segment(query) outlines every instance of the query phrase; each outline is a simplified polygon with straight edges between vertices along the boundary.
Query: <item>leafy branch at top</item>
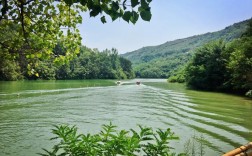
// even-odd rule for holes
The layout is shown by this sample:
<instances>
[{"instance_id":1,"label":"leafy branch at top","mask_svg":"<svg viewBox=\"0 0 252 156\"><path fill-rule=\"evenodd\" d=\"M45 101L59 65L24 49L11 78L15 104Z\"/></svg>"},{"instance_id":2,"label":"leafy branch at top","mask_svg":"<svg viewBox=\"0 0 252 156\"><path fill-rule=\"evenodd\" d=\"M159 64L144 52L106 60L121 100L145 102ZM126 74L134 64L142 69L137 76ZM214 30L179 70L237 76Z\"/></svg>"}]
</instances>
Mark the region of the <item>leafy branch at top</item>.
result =
<instances>
[{"instance_id":1,"label":"leafy branch at top","mask_svg":"<svg viewBox=\"0 0 252 156\"><path fill-rule=\"evenodd\" d=\"M151 0L0 0L0 31L7 33L0 36L0 51L2 51L3 55L10 55L12 59L17 60L26 68L35 69L35 67L37 60L53 59L56 64L65 64L75 57L79 52L82 39L77 25L82 23L82 19L81 12L88 12L91 17L95 17L99 15L99 17L102 23L107 23L107 17L111 17L112 21L116 20L120 18L128 22L135 24L138 20L140 16L143 20L148 21L152 18L150 4ZM53 50L58 42L62 43L63 47L66 51L65 55L54 56ZM16 29L11 30L12 26ZM29 60L24 58L33 58Z\"/></svg>"}]
</instances>

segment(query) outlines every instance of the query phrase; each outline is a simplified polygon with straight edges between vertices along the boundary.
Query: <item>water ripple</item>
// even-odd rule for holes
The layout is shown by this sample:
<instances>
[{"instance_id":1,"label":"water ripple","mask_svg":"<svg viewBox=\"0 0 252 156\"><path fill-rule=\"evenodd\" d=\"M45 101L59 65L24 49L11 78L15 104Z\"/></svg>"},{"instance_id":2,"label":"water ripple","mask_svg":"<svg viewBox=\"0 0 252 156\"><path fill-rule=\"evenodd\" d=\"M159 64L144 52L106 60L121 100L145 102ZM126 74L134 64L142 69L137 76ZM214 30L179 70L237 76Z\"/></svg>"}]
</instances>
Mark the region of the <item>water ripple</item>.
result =
<instances>
[{"instance_id":1,"label":"water ripple","mask_svg":"<svg viewBox=\"0 0 252 156\"><path fill-rule=\"evenodd\" d=\"M239 107L234 104L226 105L220 103L217 98L209 100L210 104L204 101L209 99L206 97L195 97L186 93L173 90L159 88L146 85L136 85L130 81L127 85L106 87L72 88L49 90L26 90L21 92L9 94L1 93L0 96L0 130L0 151L3 151L3 155L14 155L18 153L22 155L29 153L37 153L42 147L46 148L51 146L48 139L53 135L49 133L53 125L58 124L66 124L77 125L82 131L91 133L98 132L101 125L111 121L122 129L136 128L138 124L149 126L156 128L172 128L181 139L179 145L177 150L181 151L183 150L181 145L194 135L199 135L203 134L208 143L207 153L211 153L211 155L218 155L239 145L248 142L251 134L252 125L247 124L243 124L245 117L251 120L251 114L244 109L232 109ZM10 154L9 151L14 151Z\"/></svg>"}]
</instances>

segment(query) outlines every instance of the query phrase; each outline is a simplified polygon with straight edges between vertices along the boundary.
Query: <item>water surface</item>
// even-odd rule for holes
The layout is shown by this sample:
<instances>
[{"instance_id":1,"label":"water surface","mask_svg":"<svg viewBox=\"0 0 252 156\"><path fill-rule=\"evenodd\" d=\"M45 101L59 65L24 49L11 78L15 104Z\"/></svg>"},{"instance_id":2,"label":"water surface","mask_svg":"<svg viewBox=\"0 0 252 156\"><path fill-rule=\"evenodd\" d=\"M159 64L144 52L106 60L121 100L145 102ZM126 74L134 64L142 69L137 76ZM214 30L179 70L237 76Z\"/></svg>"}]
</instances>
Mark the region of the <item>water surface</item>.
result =
<instances>
[{"instance_id":1,"label":"water surface","mask_svg":"<svg viewBox=\"0 0 252 156\"><path fill-rule=\"evenodd\" d=\"M114 81L87 80L83 81L62 81L0 82L0 156L11 155L35 155L39 152L42 152L41 148L50 149L52 142L48 140L52 137L51 130L55 124L64 124L77 125L82 133L95 133L99 132L102 124L107 124L111 121L121 129L125 129L136 128L138 124L164 129L170 128L180 137L180 141L175 141L171 145L176 148L177 153L183 151L185 142L193 136L204 136L206 143L206 155L219 155L236 147L246 143L252 140L252 101L242 97L218 93L201 92L186 90L183 85L175 84L170 84L163 80L141 80L142 84L138 86L134 83L138 80L123 81L124 84L119 86L114 85Z\"/></svg>"}]
</instances>

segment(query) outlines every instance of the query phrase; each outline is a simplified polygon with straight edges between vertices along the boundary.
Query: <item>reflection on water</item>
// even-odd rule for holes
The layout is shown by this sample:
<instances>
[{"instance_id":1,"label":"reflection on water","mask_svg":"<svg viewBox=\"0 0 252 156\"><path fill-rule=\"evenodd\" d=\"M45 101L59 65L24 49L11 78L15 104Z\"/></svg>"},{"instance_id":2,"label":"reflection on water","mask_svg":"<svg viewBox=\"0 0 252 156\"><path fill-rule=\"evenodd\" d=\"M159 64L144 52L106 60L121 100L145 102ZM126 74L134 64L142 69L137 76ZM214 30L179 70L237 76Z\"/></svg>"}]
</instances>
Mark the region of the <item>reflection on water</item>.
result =
<instances>
[{"instance_id":1,"label":"reflection on water","mask_svg":"<svg viewBox=\"0 0 252 156\"><path fill-rule=\"evenodd\" d=\"M117 125L119 129L125 129L136 128L138 124L159 128L165 129L169 127L180 137L180 141L175 142L172 144L178 152L184 150L183 144L194 135L200 136L202 134L207 141L207 155L219 155L224 152L230 150L239 145L252 141L252 109L252 101L240 97L216 93L188 91L181 85L165 83L165 80L141 80L143 85L135 85L136 80L125 81L125 85L104 87L99 87L99 82L95 82L96 87L88 87L84 81L70 81L47 83L40 82L42 87L34 89L34 84L30 86L29 82L22 82L11 89L6 89L1 81L0 92L0 147L1 155L35 155L35 153L42 152L41 148L49 148L51 143L48 138L52 137L51 131L52 125L65 123L78 126L82 132L86 132L95 133L99 132L101 125L106 124L110 121ZM88 86L94 86L94 82Z\"/></svg>"}]
</instances>

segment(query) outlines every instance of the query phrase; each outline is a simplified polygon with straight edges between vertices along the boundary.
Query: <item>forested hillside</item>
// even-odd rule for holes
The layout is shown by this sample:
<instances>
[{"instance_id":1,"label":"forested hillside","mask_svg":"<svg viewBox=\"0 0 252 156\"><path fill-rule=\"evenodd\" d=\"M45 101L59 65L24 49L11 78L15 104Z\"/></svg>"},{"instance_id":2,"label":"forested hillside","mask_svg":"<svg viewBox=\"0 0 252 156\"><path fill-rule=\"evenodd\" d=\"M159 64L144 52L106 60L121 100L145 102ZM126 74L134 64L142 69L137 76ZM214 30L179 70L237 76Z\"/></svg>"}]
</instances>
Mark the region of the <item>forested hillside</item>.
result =
<instances>
[{"instance_id":1,"label":"forested hillside","mask_svg":"<svg viewBox=\"0 0 252 156\"><path fill-rule=\"evenodd\" d=\"M201 46L211 41L222 39L225 41L230 41L237 38L241 36L241 35L246 29L247 24L248 20L241 22L237 23L222 30L215 32L198 35L182 39L179 39L174 41L170 41L160 45L156 46L144 47L135 51L124 54L122 56L130 60L133 64L133 68L135 72L137 77L150 78L166 78L172 75L173 72L182 67L185 63L189 61L196 48Z\"/></svg>"},{"instance_id":2,"label":"forested hillside","mask_svg":"<svg viewBox=\"0 0 252 156\"><path fill-rule=\"evenodd\" d=\"M184 67L169 78L169 82L186 82L187 86L195 89L217 91L233 92L242 94L246 93L247 96L252 97L252 18L248 24L247 30L238 38L230 42L219 40L213 41L206 44L196 49L194 54L192 58Z\"/></svg>"},{"instance_id":3,"label":"forested hillside","mask_svg":"<svg viewBox=\"0 0 252 156\"><path fill-rule=\"evenodd\" d=\"M130 61L124 58L119 56L117 50L112 48L111 50L105 50L101 52L95 49L91 49L84 46L80 46L80 53L76 57L69 61L62 64L62 63L55 62L53 57L46 60L37 58L33 55L28 57L22 58L18 57L14 59L9 58L3 54L0 49L0 80L18 80L25 79L34 80L39 79L50 80L55 79L59 80L74 79L122 79L133 78L134 76ZM54 57L66 55L66 51L59 42L53 51Z\"/></svg>"}]
</instances>

